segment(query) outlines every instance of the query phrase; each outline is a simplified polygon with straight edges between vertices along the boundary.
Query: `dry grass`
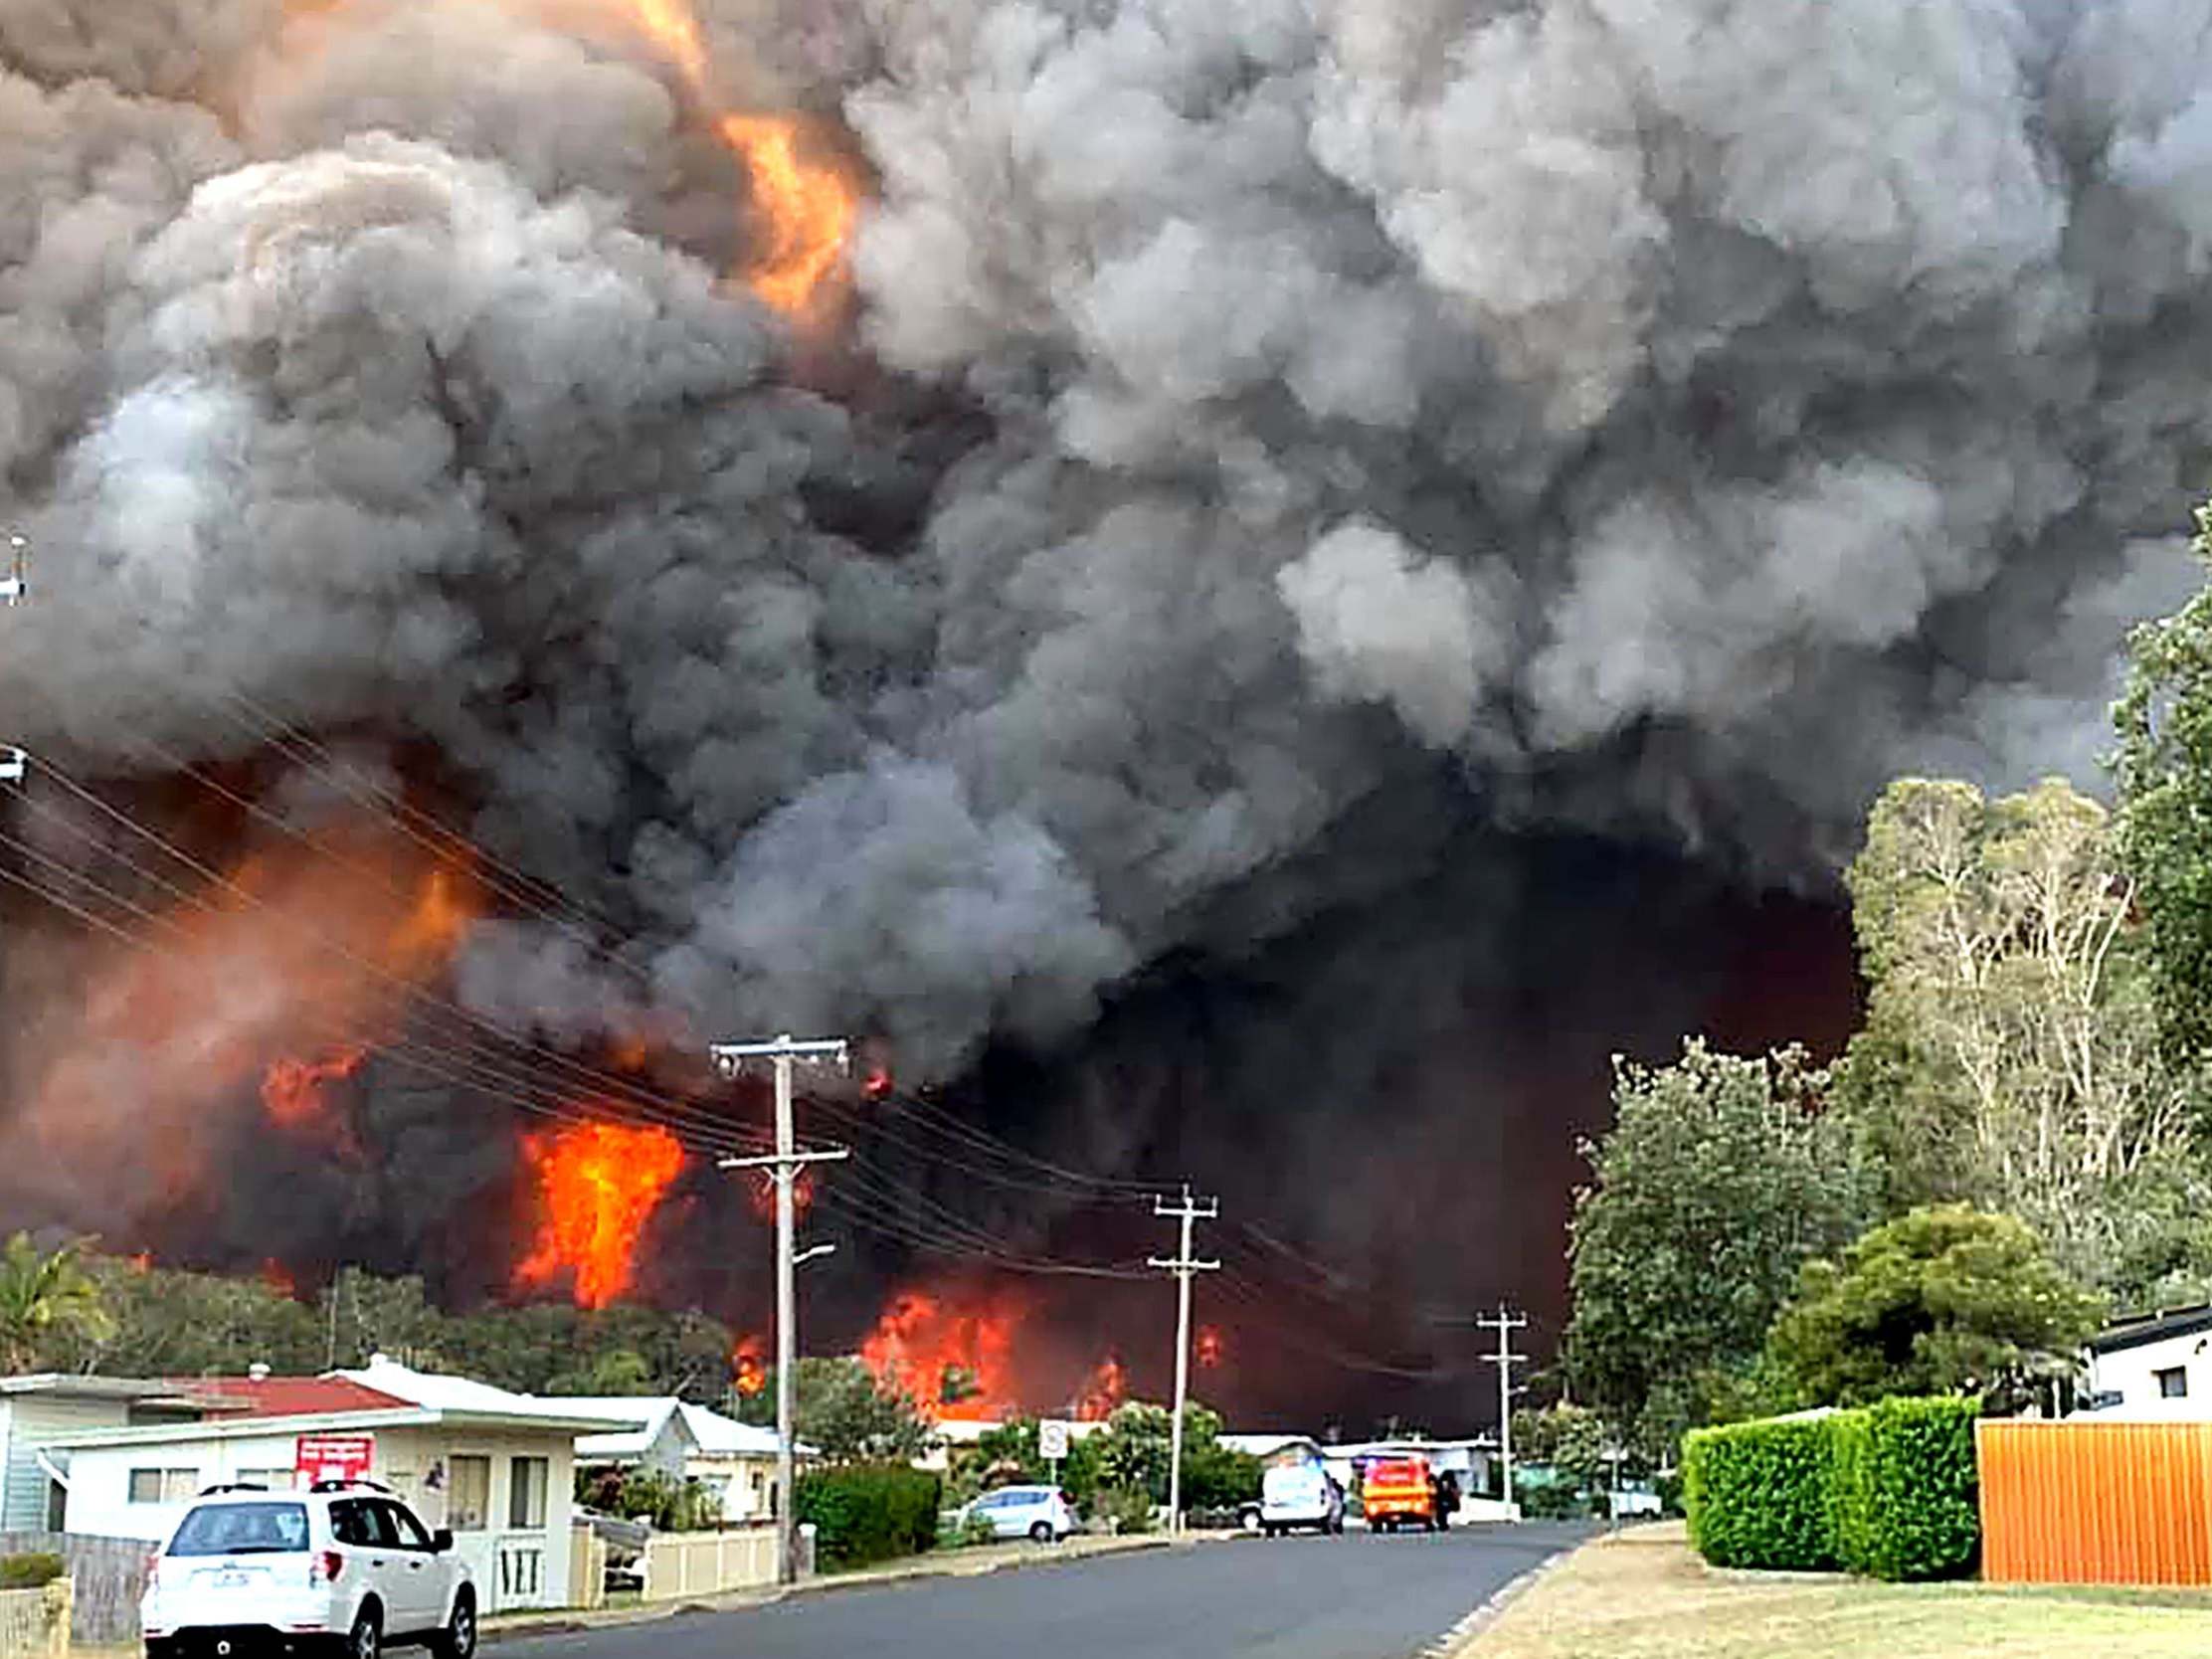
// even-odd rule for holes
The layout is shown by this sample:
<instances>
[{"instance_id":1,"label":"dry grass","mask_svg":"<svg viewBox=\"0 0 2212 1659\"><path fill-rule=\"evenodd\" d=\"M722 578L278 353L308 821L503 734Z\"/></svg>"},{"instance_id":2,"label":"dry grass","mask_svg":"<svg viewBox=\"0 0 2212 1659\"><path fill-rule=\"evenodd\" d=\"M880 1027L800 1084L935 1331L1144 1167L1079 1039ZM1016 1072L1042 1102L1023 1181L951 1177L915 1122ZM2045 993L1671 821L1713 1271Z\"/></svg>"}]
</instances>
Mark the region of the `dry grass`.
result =
<instances>
[{"instance_id":1,"label":"dry grass","mask_svg":"<svg viewBox=\"0 0 2212 1659\"><path fill-rule=\"evenodd\" d=\"M1688 1551L1680 1525L1642 1527L1592 1544L1538 1581L1462 1652L1463 1659L2051 1659L2056 1656L2197 1659L2212 1653L2212 1596L2203 1592L2025 1589L1974 1584L1889 1585L1829 1576L1766 1576L1711 1572Z\"/></svg>"}]
</instances>

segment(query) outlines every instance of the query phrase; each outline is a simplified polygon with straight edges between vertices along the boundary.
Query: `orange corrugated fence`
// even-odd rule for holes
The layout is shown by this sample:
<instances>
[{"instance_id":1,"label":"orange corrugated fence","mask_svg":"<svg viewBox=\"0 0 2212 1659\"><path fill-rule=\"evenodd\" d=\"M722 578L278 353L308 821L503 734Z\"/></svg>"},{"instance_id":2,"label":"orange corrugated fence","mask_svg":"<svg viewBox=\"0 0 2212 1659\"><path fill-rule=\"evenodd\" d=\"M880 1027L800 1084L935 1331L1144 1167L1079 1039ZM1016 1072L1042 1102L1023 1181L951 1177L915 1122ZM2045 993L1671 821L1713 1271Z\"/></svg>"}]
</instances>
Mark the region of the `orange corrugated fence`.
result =
<instances>
[{"instance_id":1,"label":"orange corrugated fence","mask_svg":"<svg viewBox=\"0 0 2212 1659\"><path fill-rule=\"evenodd\" d=\"M1992 1582L2141 1584L2212 1584L2212 1422L2089 1422L2077 1420L2058 1422L1984 1420L1977 1425L1983 1577Z\"/></svg>"}]
</instances>

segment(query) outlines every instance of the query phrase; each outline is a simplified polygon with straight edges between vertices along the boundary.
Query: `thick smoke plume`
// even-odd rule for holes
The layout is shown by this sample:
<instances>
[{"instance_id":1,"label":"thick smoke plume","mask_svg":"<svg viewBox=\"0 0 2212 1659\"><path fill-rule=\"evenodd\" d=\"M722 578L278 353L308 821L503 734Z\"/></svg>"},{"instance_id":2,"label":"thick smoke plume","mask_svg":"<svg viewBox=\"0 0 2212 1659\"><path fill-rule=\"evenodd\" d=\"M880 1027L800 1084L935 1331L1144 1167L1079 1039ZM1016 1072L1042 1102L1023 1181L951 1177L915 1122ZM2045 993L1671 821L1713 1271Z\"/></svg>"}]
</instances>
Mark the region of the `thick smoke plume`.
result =
<instances>
[{"instance_id":1,"label":"thick smoke plume","mask_svg":"<svg viewBox=\"0 0 2212 1659\"><path fill-rule=\"evenodd\" d=\"M1107 993L1179 948L1246 955L1333 907L1382 900L1436 868L1387 858L1435 811L1476 850L1491 830L1664 844L1762 877L1819 878L1878 782L1903 767L1948 767L1996 784L2092 764L2120 632L2192 580L2177 534L2212 448L2212 0L1529 0L942 1L700 0L712 83L731 98L831 123L872 182L842 321L798 331L721 276L747 249L745 186L686 88L617 0L0 0L0 475L39 551L37 620L0 622L0 737L114 778L241 758L268 737L239 707L429 751L481 841L607 918L620 970L524 916L481 934L462 982L484 1007L568 1036L645 1012L693 1031L818 1026L887 1034L909 1073L955 1074L994 1034L1050 1040L1084 1028ZM1438 936L1492 925L1468 913L1421 918Z\"/></svg>"}]
</instances>

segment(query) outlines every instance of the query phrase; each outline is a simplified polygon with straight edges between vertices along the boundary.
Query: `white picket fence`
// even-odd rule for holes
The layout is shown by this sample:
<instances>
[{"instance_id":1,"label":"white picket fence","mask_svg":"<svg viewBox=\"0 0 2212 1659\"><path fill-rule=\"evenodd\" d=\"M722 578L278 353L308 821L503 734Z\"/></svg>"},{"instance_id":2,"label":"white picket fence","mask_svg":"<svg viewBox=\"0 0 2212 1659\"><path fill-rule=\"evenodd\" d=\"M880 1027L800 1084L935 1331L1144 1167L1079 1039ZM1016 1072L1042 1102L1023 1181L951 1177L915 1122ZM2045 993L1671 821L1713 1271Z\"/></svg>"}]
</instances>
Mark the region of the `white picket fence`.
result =
<instances>
[{"instance_id":1,"label":"white picket fence","mask_svg":"<svg viewBox=\"0 0 2212 1659\"><path fill-rule=\"evenodd\" d=\"M0 1659L64 1659L70 1650L72 1583L63 1577L42 1588L0 1591Z\"/></svg>"},{"instance_id":2,"label":"white picket fence","mask_svg":"<svg viewBox=\"0 0 2212 1659\"><path fill-rule=\"evenodd\" d=\"M645 1553L644 1599L649 1602L716 1594L771 1585L776 1581L777 1536L772 1526L720 1532L658 1534L647 1543Z\"/></svg>"}]
</instances>

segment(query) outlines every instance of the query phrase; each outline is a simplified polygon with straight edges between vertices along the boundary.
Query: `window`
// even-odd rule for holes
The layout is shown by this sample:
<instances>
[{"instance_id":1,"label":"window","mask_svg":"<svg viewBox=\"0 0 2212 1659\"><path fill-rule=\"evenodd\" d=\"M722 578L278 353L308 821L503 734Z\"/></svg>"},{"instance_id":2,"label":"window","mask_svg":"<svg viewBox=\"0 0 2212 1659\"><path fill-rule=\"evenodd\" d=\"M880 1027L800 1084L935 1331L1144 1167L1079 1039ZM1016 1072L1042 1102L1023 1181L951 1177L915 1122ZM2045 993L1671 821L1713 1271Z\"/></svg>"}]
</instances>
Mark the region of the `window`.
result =
<instances>
[{"instance_id":1,"label":"window","mask_svg":"<svg viewBox=\"0 0 2212 1659\"><path fill-rule=\"evenodd\" d=\"M200 1483L197 1468L134 1468L129 1471L127 1501L134 1505L152 1505L182 1503L197 1495Z\"/></svg>"},{"instance_id":2,"label":"window","mask_svg":"<svg viewBox=\"0 0 2212 1659\"><path fill-rule=\"evenodd\" d=\"M431 1537L414 1515L403 1505L390 1501L381 1501L375 1506L385 1513L390 1524L395 1531L400 1548L418 1552L432 1551Z\"/></svg>"},{"instance_id":3,"label":"window","mask_svg":"<svg viewBox=\"0 0 2212 1659\"><path fill-rule=\"evenodd\" d=\"M256 1554L299 1554L308 1548L308 1524L305 1509L296 1503L256 1503L205 1504L190 1512L178 1529L167 1553L175 1557Z\"/></svg>"},{"instance_id":4,"label":"window","mask_svg":"<svg viewBox=\"0 0 2212 1659\"><path fill-rule=\"evenodd\" d=\"M2182 1367L2156 1370L2154 1375L2162 1398L2185 1398L2188 1394L2186 1370Z\"/></svg>"},{"instance_id":5,"label":"window","mask_svg":"<svg viewBox=\"0 0 2212 1659\"><path fill-rule=\"evenodd\" d=\"M367 1547L374 1542L366 1515L366 1504L358 1499L332 1503L329 1513L332 1539L337 1543L358 1547Z\"/></svg>"},{"instance_id":6,"label":"window","mask_svg":"<svg viewBox=\"0 0 2212 1659\"><path fill-rule=\"evenodd\" d=\"M511 1460L511 1483L507 1527L516 1530L542 1529L546 1524L547 1495L549 1480L549 1459L517 1456Z\"/></svg>"},{"instance_id":7,"label":"window","mask_svg":"<svg viewBox=\"0 0 2212 1659\"><path fill-rule=\"evenodd\" d=\"M481 1531L487 1526L490 1482L490 1458L478 1455L456 1455L451 1460L451 1482L448 1500L448 1527L456 1533Z\"/></svg>"}]
</instances>

